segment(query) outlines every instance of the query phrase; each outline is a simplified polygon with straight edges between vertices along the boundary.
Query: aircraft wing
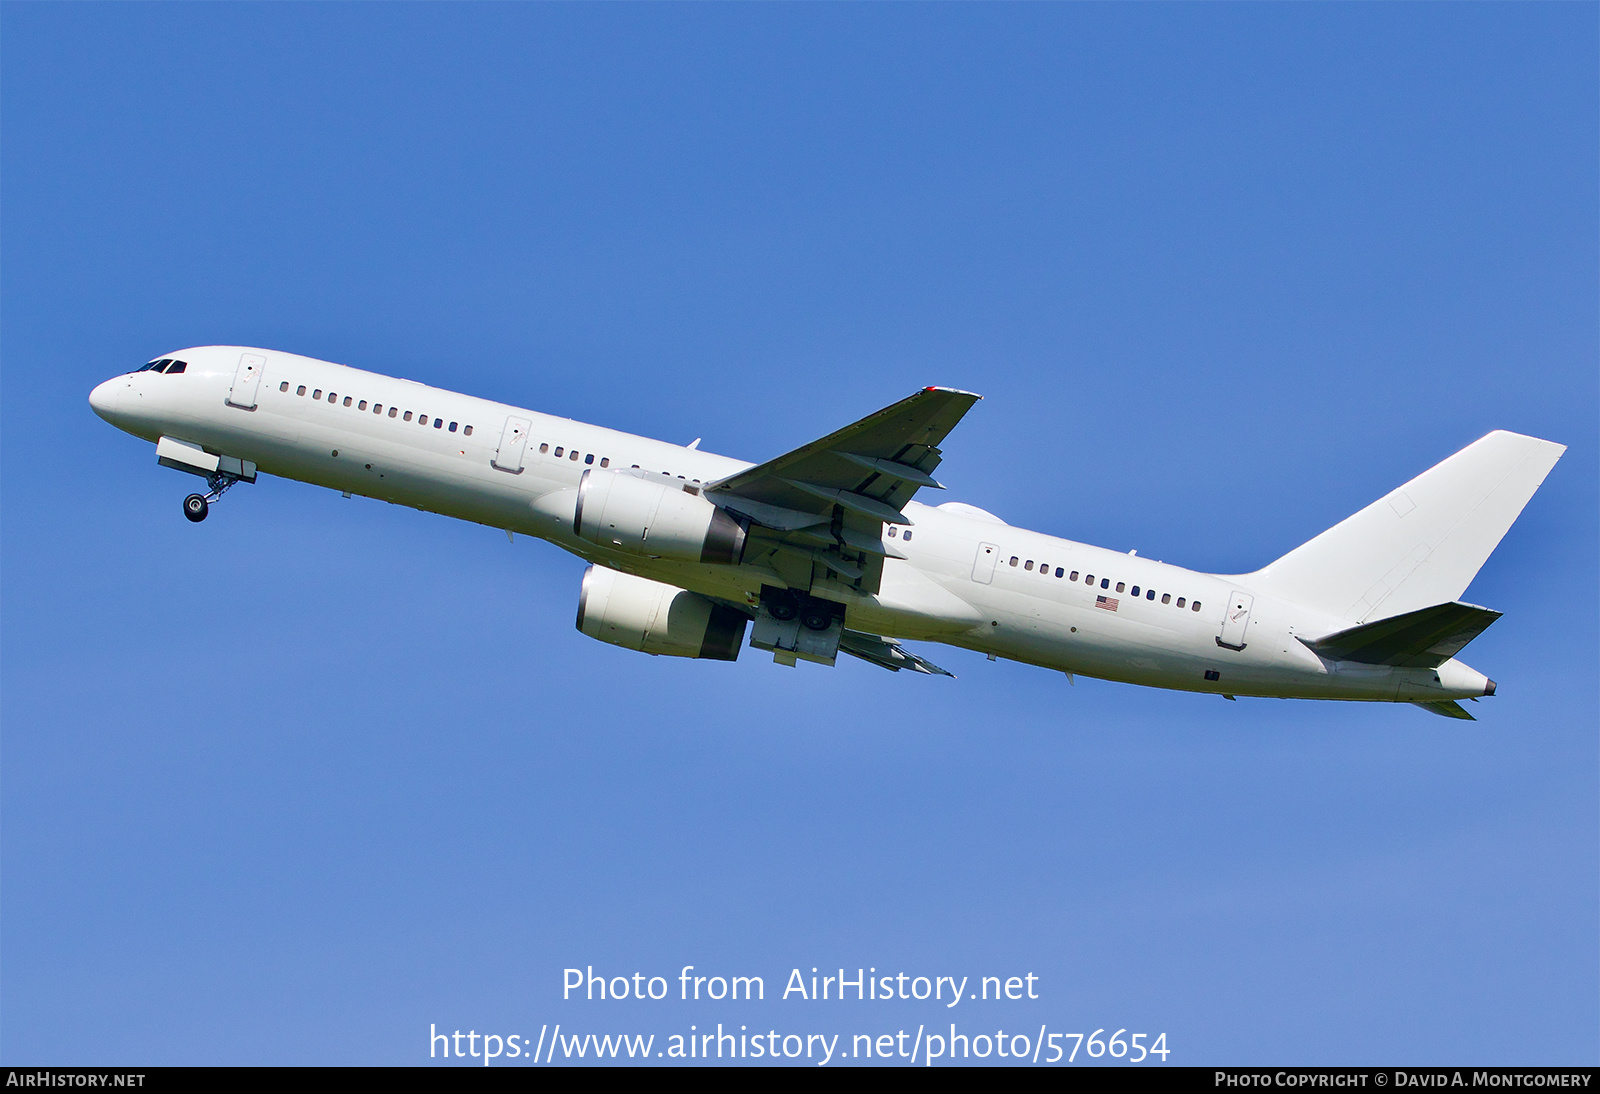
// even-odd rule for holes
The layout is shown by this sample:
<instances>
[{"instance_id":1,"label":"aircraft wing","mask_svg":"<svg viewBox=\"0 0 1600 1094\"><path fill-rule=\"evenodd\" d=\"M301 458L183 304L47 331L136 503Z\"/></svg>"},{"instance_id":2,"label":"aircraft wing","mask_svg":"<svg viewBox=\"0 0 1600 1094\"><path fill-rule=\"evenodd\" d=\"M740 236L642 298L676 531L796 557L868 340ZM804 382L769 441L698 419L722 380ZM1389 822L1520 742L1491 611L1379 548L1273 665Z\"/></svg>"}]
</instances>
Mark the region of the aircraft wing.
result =
<instances>
[{"instance_id":1,"label":"aircraft wing","mask_svg":"<svg viewBox=\"0 0 1600 1094\"><path fill-rule=\"evenodd\" d=\"M919 673L942 675L954 678L954 674L903 648L894 640L861 632L846 630L840 640L840 650L876 665L895 671L906 669Z\"/></svg>"},{"instance_id":2,"label":"aircraft wing","mask_svg":"<svg viewBox=\"0 0 1600 1094\"><path fill-rule=\"evenodd\" d=\"M941 461L940 444L980 396L948 388L929 387L819 440L704 487L706 498L749 519L766 532L758 537L768 554L766 562L791 585L809 586L812 564L820 564L866 591L875 592L883 558L893 550L883 542L883 524L911 525L902 508L921 487L940 488L930 475Z\"/></svg>"},{"instance_id":3,"label":"aircraft wing","mask_svg":"<svg viewBox=\"0 0 1600 1094\"><path fill-rule=\"evenodd\" d=\"M908 524L900 509L923 486L939 488L929 474L941 461L938 446L980 396L951 389L930 387L819 440L707 486L706 493L719 503L736 509L739 500L789 510L794 514L829 515L834 505L881 522ZM744 514L766 525L759 507ZM768 512L777 524L785 522L782 515Z\"/></svg>"}]
</instances>

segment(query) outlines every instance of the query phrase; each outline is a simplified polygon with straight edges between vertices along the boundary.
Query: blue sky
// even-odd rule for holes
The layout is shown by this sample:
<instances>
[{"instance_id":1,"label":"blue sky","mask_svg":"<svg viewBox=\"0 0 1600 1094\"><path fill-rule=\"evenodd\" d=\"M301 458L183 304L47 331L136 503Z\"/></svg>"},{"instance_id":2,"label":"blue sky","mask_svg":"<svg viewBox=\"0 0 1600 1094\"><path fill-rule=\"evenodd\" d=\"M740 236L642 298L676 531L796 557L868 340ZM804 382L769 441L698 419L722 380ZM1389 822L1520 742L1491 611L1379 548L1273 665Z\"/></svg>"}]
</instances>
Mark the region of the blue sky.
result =
<instances>
[{"instance_id":1,"label":"blue sky","mask_svg":"<svg viewBox=\"0 0 1600 1094\"><path fill-rule=\"evenodd\" d=\"M1173 1063L1579 1063L1597 1060L1597 289L1596 9L1592 5L1104 6L11 5L0 6L0 558L0 872L0 1057L7 1063L413 1063L427 1060L429 1026L535 1037L541 1028L668 1035L717 1024L851 1035L932 1026L1166 1033ZM863 664L785 669L750 650L734 665L642 657L583 638L571 626L582 564L545 544L278 479L238 489L199 527L179 516L190 483L89 412L90 387L165 350L206 343L261 344L753 459L778 454L933 382L986 395L945 446L946 495L1055 534L1223 573L1260 566L1495 427L1572 446L1466 596L1507 613L1465 656L1501 684L1470 725L1399 707L1218 699L1128 688L926 646L959 680L892 675ZM808 1004L775 998L793 967L1038 977L1040 999L947 1009L921 1002ZM765 1003L562 1002L562 968L675 977L684 966L766 978Z\"/></svg>"}]
</instances>

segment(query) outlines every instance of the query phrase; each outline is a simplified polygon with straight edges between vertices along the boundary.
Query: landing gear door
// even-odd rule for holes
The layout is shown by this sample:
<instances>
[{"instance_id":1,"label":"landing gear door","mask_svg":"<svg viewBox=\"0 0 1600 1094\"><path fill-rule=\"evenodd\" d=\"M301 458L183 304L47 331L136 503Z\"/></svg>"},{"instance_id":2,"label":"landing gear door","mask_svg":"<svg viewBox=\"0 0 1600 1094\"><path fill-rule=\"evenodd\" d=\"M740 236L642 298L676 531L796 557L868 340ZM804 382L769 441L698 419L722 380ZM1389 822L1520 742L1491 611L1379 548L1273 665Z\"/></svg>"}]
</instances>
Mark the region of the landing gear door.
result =
<instances>
[{"instance_id":1,"label":"landing gear door","mask_svg":"<svg viewBox=\"0 0 1600 1094\"><path fill-rule=\"evenodd\" d=\"M1216 640L1219 646L1235 650L1243 650L1246 645L1246 633L1253 604L1253 596L1239 591L1233 591L1228 602L1220 633Z\"/></svg>"},{"instance_id":2,"label":"landing gear door","mask_svg":"<svg viewBox=\"0 0 1600 1094\"><path fill-rule=\"evenodd\" d=\"M986 543L981 543L978 548L972 572L972 580L978 583L988 584L992 583L993 575L999 556L999 549L997 545Z\"/></svg>"},{"instance_id":3,"label":"landing gear door","mask_svg":"<svg viewBox=\"0 0 1600 1094\"><path fill-rule=\"evenodd\" d=\"M527 420L511 417L505 424L500 442L492 463L495 468L515 474L520 474L523 469L523 459L531 425Z\"/></svg>"},{"instance_id":4,"label":"landing gear door","mask_svg":"<svg viewBox=\"0 0 1600 1094\"><path fill-rule=\"evenodd\" d=\"M227 404L237 408L251 410L255 409L257 402L257 391L266 360L264 356L251 353L243 353L240 358L229 394L226 400Z\"/></svg>"}]
</instances>

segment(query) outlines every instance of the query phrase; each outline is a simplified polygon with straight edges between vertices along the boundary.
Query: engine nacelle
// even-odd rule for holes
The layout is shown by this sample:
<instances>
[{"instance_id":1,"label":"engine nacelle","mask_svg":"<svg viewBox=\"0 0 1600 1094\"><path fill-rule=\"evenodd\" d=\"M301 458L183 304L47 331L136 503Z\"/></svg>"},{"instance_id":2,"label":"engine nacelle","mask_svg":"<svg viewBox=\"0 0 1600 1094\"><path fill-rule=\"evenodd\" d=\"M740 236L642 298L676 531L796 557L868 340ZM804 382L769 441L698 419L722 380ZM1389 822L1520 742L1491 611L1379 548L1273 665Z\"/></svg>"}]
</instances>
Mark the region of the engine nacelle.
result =
<instances>
[{"instance_id":1,"label":"engine nacelle","mask_svg":"<svg viewBox=\"0 0 1600 1094\"><path fill-rule=\"evenodd\" d=\"M741 561L746 539L746 527L726 511L678 485L611 471L585 470L577 490L572 530L578 537L597 544L661 558L704 563L736 565Z\"/></svg>"},{"instance_id":2,"label":"engine nacelle","mask_svg":"<svg viewBox=\"0 0 1600 1094\"><path fill-rule=\"evenodd\" d=\"M742 613L696 594L667 584L627 574L598 565L590 565L583 578L576 623L581 633L603 641L649 654L736 661L743 642L747 617Z\"/></svg>"}]
</instances>

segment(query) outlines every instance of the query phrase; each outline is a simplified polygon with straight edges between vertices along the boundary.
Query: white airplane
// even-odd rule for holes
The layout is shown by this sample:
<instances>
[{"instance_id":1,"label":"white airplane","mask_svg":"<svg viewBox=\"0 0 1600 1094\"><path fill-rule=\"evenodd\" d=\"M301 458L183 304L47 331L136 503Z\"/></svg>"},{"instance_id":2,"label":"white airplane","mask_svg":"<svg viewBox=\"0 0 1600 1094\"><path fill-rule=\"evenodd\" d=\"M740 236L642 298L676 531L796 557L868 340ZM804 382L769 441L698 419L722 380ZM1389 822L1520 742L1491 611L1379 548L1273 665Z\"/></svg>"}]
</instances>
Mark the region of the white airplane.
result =
<instances>
[{"instance_id":1,"label":"white airplane","mask_svg":"<svg viewBox=\"0 0 1600 1094\"><path fill-rule=\"evenodd\" d=\"M941 459L940 445L979 395L932 386L806 446L758 465L548 415L306 357L249 347L208 346L174 352L93 389L91 408L116 427L154 443L160 465L205 477L210 490L185 497L184 514L197 523L225 491L264 472L546 539L590 562L578 597L577 628L593 638L656 655L735 660L746 640L788 666L801 659L831 666L841 651L889 669L951 675L900 645L900 638L940 642L1065 672L1154 687L1237 696L1408 702L1449 717L1472 718L1456 701L1495 694L1496 684L1454 656L1501 614L1458 599L1564 451L1562 444L1496 430L1253 574L1212 575L1017 528L972 505L915 503Z\"/></svg>"}]
</instances>

